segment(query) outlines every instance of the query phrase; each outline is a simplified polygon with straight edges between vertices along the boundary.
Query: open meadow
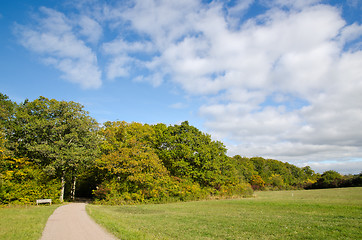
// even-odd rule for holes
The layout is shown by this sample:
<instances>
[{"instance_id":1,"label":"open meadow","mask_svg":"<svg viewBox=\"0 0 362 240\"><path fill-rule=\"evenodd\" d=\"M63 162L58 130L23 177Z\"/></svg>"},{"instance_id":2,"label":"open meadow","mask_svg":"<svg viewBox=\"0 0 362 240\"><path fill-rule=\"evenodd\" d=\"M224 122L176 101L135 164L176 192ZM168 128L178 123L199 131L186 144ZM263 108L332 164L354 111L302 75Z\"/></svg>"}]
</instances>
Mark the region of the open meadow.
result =
<instances>
[{"instance_id":1,"label":"open meadow","mask_svg":"<svg viewBox=\"0 0 362 240\"><path fill-rule=\"evenodd\" d=\"M344 188L340 189L306 190L292 191L256 192L254 198L223 200L216 200L162 204L113 206L87 205L87 211L98 222L118 237L122 239L361 239L362 231L362 188ZM0 208L0 239L39 239L48 218L59 205L50 206L16 206Z\"/></svg>"},{"instance_id":2,"label":"open meadow","mask_svg":"<svg viewBox=\"0 0 362 240\"><path fill-rule=\"evenodd\" d=\"M40 238L43 230L49 217L53 212L59 205L54 205L48 206L22 206L0 207L0 239L13 240L32 240L30 239L36 240Z\"/></svg>"},{"instance_id":3,"label":"open meadow","mask_svg":"<svg viewBox=\"0 0 362 240\"><path fill-rule=\"evenodd\" d=\"M118 237L124 239L361 239L362 233L362 188L345 188L337 189L261 192L256 192L254 198L223 200L216 200L192 202L184 202L165 204L113 206L87 205L87 211L96 221Z\"/></svg>"}]
</instances>

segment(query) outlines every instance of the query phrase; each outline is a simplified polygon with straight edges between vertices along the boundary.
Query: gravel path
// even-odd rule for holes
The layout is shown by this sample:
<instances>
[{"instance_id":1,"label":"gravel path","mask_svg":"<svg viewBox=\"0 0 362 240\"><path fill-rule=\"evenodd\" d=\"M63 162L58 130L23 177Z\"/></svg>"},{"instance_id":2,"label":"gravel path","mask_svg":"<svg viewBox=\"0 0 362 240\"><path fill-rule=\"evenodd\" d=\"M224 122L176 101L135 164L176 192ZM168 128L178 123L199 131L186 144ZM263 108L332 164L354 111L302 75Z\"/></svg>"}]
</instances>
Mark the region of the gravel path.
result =
<instances>
[{"instance_id":1,"label":"gravel path","mask_svg":"<svg viewBox=\"0 0 362 240\"><path fill-rule=\"evenodd\" d=\"M85 207L86 203L73 203L61 206L55 210L53 214L49 218L45 228L42 235L41 240L94 240L113 240L118 239L114 237L114 236L107 232L97 224L90 218L86 212Z\"/></svg>"}]
</instances>

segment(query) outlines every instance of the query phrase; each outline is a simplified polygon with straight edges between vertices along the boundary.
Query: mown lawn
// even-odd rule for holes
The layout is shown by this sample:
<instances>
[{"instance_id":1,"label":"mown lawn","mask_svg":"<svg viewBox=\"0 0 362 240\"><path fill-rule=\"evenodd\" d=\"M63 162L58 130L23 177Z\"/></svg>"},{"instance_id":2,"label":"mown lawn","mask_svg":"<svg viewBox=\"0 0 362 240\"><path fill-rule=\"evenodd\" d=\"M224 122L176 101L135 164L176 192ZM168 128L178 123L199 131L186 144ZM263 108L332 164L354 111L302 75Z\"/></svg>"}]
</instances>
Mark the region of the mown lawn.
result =
<instances>
[{"instance_id":1,"label":"mown lawn","mask_svg":"<svg viewBox=\"0 0 362 240\"><path fill-rule=\"evenodd\" d=\"M163 204L129 206L109 206L87 205L87 212L98 222L118 237L124 239L361 239L362 233L362 188L345 188L343 189L307 190L297 191L261 192L256 193L254 198L233 200L220 200Z\"/></svg>"},{"instance_id":2,"label":"mown lawn","mask_svg":"<svg viewBox=\"0 0 362 240\"><path fill-rule=\"evenodd\" d=\"M23 240L27 239L38 240L41 236L44 228L49 217L59 205L53 205L49 206L24 206L0 207L0 239L13 240Z\"/></svg>"}]
</instances>

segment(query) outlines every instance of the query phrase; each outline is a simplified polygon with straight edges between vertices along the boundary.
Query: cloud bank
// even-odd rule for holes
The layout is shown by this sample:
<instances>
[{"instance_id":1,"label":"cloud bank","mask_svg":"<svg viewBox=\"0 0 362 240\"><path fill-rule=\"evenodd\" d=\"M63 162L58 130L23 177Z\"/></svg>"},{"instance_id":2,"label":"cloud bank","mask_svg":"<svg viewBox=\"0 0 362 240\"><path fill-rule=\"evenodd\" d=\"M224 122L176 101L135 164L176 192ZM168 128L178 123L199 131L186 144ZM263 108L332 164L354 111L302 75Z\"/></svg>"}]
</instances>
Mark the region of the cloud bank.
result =
<instances>
[{"instance_id":1,"label":"cloud bank","mask_svg":"<svg viewBox=\"0 0 362 240\"><path fill-rule=\"evenodd\" d=\"M199 109L199 116L204 119L205 129L212 135L226 144L230 155L259 156L268 157L300 164L313 163L318 168L321 161L342 161L353 164L358 172L362 170L362 84L362 27L360 23L348 23L342 16L342 8L324 4L317 0L301 1L280 0L276 1L214 1L210 3L199 1L134 0L120 3L96 3L86 1L77 5L78 13L70 17L58 11L42 7L36 24L29 26L18 25L17 32L22 45L43 57L44 61L61 71L65 79L79 84L85 88L100 88L103 78L113 80L124 78L147 82L155 86L168 82L180 87L188 97L204 97L204 103ZM97 63L99 55L108 60L102 70ZM106 30L113 33L111 39L103 35ZM252 9L257 3L262 11L256 12ZM173 107L185 106L180 102Z\"/></svg>"}]
</instances>

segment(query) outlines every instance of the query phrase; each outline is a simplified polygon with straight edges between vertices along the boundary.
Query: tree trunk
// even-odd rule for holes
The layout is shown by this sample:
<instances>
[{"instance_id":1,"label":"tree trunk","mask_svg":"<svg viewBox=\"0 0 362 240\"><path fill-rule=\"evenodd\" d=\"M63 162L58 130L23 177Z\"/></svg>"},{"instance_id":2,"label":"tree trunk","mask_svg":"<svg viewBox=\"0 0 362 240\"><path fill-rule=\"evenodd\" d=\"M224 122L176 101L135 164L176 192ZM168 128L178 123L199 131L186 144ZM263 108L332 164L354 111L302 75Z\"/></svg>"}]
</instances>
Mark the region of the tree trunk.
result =
<instances>
[{"instance_id":1,"label":"tree trunk","mask_svg":"<svg viewBox=\"0 0 362 240\"><path fill-rule=\"evenodd\" d=\"M64 201L64 197L65 181L65 172L63 172L63 174L61 178L61 189L60 198L60 202L63 202Z\"/></svg>"},{"instance_id":2,"label":"tree trunk","mask_svg":"<svg viewBox=\"0 0 362 240\"><path fill-rule=\"evenodd\" d=\"M75 197L76 185L76 176L74 176L73 179L73 184L72 186L71 197L74 202Z\"/></svg>"}]
</instances>

